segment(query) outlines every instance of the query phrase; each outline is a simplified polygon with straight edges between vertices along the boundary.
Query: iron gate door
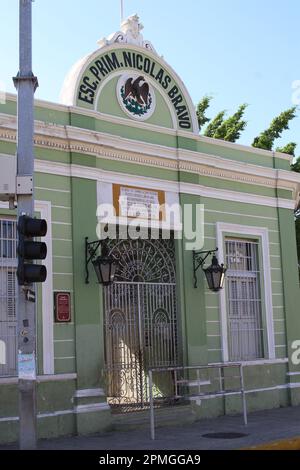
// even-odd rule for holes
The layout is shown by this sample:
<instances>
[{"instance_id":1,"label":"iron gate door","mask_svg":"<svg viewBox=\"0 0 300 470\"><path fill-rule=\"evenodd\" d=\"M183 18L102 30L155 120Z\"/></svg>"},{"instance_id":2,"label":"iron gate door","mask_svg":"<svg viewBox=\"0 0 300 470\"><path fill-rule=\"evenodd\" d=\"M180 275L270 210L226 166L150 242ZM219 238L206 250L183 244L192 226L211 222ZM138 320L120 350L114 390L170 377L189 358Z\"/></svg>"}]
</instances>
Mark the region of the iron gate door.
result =
<instances>
[{"instance_id":1,"label":"iron gate door","mask_svg":"<svg viewBox=\"0 0 300 470\"><path fill-rule=\"evenodd\" d=\"M173 241L152 240L118 241L112 251L118 259L120 267L116 283L104 289L105 317L105 349L107 390L108 402L116 412L127 412L145 408L149 403L148 368L153 367L173 367L178 365L177 342L177 323L176 290L174 260L174 253L170 253L165 247L172 247ZM155 395L162 398L170 396L172 392L172 378L171 373L155 384ZM127 268L130 269L130 277L123 276ZM128 277L132 279L129 283ZM155 276L150 274L155 272Z\"/></svg>"}]
</instances>

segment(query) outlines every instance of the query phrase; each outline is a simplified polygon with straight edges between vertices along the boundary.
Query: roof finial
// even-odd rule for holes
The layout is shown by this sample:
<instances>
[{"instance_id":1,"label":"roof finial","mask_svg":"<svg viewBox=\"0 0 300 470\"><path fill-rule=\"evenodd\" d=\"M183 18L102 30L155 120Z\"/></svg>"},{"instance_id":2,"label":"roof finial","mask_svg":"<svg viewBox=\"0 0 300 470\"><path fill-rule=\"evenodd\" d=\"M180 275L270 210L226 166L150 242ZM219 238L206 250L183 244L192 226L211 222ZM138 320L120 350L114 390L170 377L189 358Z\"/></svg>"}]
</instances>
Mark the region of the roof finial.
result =
<instances>
[{"instance_id":1,"label":"roof finial","mask_svg":"<svg viewBox=\"0 0 300 470\"><path fill-rule=\"evenodd\" d=\"M129 17L125 20L123 22L121 27L121 31L128 37L132 39L132 42L137 44L138 45L142 46L143 44L143 37L141 33L141 32L144 28L142 24L140 22L139 16L136 14Z\"/></svg>"},{"instance_id":2,"label":"roof finial","mask_svg":"<svg viewBox=\"0 0 300 470\"><path fill-rule=\"evenodd\" d=\"M143 31L144 27L140 21L139 16L136 14L130 16L122 21L121 27L119 31L111 35L107 38L103 38L97 42L100 48L116 43L130 44L145 48L150 50L155 53L156 52L151 42L143 40L142 29ZM121 17L123 12L124 1L121 0Z\"/></svg>"}]
</instances>

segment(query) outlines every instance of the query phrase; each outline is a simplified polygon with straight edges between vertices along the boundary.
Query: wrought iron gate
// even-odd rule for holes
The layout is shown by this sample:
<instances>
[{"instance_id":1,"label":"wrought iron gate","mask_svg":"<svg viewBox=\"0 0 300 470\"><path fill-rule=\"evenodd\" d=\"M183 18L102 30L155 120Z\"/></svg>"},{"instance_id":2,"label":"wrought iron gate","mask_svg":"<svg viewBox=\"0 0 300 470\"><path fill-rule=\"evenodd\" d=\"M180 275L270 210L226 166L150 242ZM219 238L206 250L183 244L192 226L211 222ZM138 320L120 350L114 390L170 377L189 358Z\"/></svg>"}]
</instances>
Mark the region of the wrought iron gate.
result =
<instances>
[{"instance_id":1,"label":"wrought iron gate","mask_svg":"<svg viewBox=\"0 0 300 470\"><path fill-rule=\"evenodd\" d=\"M119 261L119 270L117 274L117 282L105 289L105 332L106 354L106 370L108 402L115 411L122 412L127 412L145 408L149 403L148 368L153 367L174 367L178 365L177 356L176 287L175 278L174 245L172 240L137 240L135 241L111 242L112 251ZM167 375L156 386L156 396L162 398L167 397L172 385L172 375Z\"/></svg>"}]
</instances>

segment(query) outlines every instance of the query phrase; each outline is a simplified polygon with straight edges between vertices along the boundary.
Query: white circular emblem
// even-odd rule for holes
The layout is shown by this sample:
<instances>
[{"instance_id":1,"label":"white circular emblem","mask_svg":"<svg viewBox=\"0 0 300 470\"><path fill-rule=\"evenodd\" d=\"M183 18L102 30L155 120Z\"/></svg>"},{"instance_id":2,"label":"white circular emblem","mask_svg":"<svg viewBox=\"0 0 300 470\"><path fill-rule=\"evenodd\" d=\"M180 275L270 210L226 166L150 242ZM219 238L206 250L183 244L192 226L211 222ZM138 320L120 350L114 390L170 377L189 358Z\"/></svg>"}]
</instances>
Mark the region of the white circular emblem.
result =
<instances>
[{"instance_id":1,"label":"white circular emblem","mask_svg":"<svg viewBox=\"0 0 300 470\"><path fill-rule=\"evenodd\" d=\"M120 106L128 115L135 119L142 121L149 119L155 111L156 101L155 93L153 88L144 75L133 73L122 75L120 78L117 85L117 95Z\"/></svg>"}]
</instances>

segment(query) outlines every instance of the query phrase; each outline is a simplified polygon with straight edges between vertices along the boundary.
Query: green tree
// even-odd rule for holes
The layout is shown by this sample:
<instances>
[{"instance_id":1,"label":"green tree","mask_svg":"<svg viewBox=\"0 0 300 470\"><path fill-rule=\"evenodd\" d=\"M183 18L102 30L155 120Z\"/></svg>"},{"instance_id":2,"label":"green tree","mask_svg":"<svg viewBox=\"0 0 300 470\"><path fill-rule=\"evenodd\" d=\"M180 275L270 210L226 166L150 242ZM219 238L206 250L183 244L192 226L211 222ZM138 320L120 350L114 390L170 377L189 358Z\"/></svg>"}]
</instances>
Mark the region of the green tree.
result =
<instances>
[{"instance_id":1,"label":"green tree","mask_svg":"<svg viewBox=\"0 0 300 470\"><path fill-rule=\"evenodd\" d=\"M295 228L296 232L297 252L298 259L299 275L299 281L300 279L300 209L296 210L295 211ZM277 149L278 151L285 150L290 150L290 152L285 151L284 153L288 153L294 156L295 156L295 151L296 145L295 143L291 143L281 149ZM291 165L291 170L300 173L300 155L295 162Z\"/></svg>"},{"instance_id":2,"label":"green tree","mask_svg":"<svg viewBox=\"0 0 300 470\"><path fill-rule=\"evenodd\" d=\"M284 153L291 155L294 157L295 157L295 150L297 146L297 144L293 142L291 142L289 143L283 147L277 147L276 150L277 152Z\"/></svg>"},{"instance_id":3,"label":"green tree","mask_svg":"<svg viewBox=\"0 0 300 470\"><path fill-rule=\"evenodd\" d=\"M272 121L268 129L267 129L254 139L252 146L258 148L269 150L273 149L274 142L277 138L281 137L283 130L289 129L289 125L290 121L296 117L296 106L283 112Z\"/></svg>"},{"instance_id":4,"label":"green tree","mask_svg":"<svg viewBox=\"0 0 300 470\"><path fill-rule=\"evenodd\" d=\"M291 169L296 172L300 173L300 157L298 157L296 161L291 165Z\"/></svg>"},{"instance_id":5,"label":"green tree","mask_svg":"<svg viewBox=\"0 0 300 470\"><path fill-rule=\"evenodd\" d=\"M238 109L236 113L235 113L227 119L223 121L221 125L215 130L214 138L231 142L236 142L240 138L241 132L245 129L247 125L247 121L243 119L244 114L248 105L243 103Z\"/></svg>"},{"instance_id":6,"label":"green tree","mask_svg":"<svg viewBox=\"0 0 300 470\"><path fill-rule=\"evenodd\" d=\"M204 133L204 136L214 138L215 134L217 130L222 124L224 121L224 119L226 112L225 110L217 114L217 115L208 125Z\"/></svg>"},{"instance_id":7,"label":"green tree","mask_svg":"<svg viewBox=\"0 0 300 470\"><path fill-rule=\"evenodd\" d=\"M206 112L210 105L212 98L211 96L205 95L202 99L198 104L196 110L199 127L199 131L208 123L212 120L206 116Z\"/></svg>"}]
</instances>

